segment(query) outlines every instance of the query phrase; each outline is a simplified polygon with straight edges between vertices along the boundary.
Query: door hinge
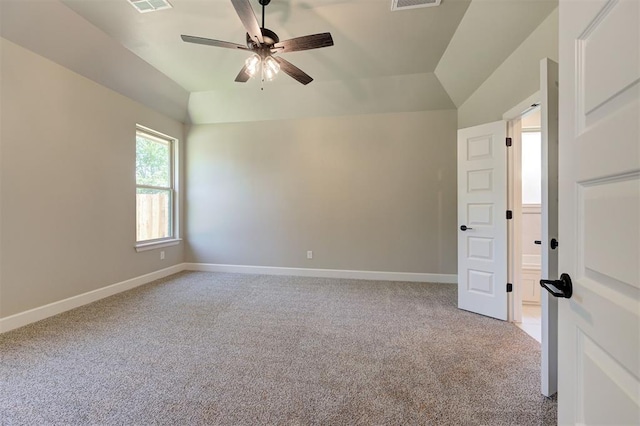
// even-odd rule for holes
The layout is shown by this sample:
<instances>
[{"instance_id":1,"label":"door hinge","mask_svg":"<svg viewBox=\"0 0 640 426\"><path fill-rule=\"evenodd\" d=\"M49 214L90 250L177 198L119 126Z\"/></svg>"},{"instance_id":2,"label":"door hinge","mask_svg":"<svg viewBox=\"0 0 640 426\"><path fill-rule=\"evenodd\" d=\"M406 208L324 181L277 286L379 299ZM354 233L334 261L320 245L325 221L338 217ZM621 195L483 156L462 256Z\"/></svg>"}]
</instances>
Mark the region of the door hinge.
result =
<instances>
[{"instance_id":1,"label":"door hinge","mask_svg":"<svg viewBox=\"0 0 640 426\"><path fill-rule=\"evenodd\" d=\"M506 286L506 292L509 293L513 291L513 284L511 283L507 283Z\"/></svg>"},{"instance_id":2,"label":"door hinge","mask_svg":"<svg viewBox=\"0 0 640 426\"><path fill-rule=\"evenodd\" d=\"M511 210L507 210L506 213L506 219L509 220L513 219L513 212Z\"/></svg>"},{"instance_id":3,"label":"door hinge","mask_svg":"<svg viewBox=\"0 0 640 426\"><path fill-rule=\"evenodd\" d=\"M506 145L507 147L511 147L513 142L511 137L507 137L506 140Z\"/></svg>"}]
</instances>

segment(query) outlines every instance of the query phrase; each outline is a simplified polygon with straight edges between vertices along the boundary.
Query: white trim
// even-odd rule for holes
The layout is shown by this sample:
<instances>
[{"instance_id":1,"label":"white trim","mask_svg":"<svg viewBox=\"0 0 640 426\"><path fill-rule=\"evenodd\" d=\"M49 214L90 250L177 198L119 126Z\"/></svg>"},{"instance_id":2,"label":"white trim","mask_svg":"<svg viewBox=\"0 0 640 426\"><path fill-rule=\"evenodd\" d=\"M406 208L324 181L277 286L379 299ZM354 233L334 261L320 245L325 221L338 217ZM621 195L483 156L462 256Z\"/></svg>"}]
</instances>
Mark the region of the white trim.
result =
<instances>
[{"instance_id":1,"label":"white trim","mask_svg":"<svg viewBox=\"0 0 640 426\"><path fill-rule=\"evenodd\" d=\"M141 252L167 247L173 246L177 245L181 243L182 239L178 238L174 239L166 240L156 242L146 243L141 243L136 245L135 248L137 252Z\"/></svg>"},{"instance_id":2,"label":"white trim","mask_svg":"<svg viewBox=\"0 0 640 426\"><path fill-rule=\"evenodd\" d=\"M149 139L169 144L171 159L170 163L171 171L171 183L169 187L152 187L145 185L138 185L136 181L136 193L138 188L145 188L169 190L171 206L171 235L168 241L181 241L181 231L180 222L182 205L181 200L182 194L180 176L180 142L178 138L162 133L140 124L136 124L136 138L140 135ZM158 248L170 246L176 244L169 244L165 246L156 245L148 249L143 248L139 249L137 247L144 247L147 242L143 241L136 244L136 250L137 252ZM156 244L155 242L149 244Z\"/></svg>"},{"instance_id":3,"label":"white trim","mask_svg":"<svg viewBox=\"0 0 640 426\"><path fill-rule=\"evenodd\" d=\"M238 265L182 263L167 268L65 299L0 319L0 334L56 315L140 286L185 270L194 271L238 273L249 274L278 275L371 280L417 282L429 282L451 284L457 284L457 274L440 274L370 271L338 270Z\"/></svg>"},{"instance_id":4,"label":"white trim","mask_svg":"<svg viewBox=\"0 0 640 426\"><path fill-rule=\"evenodd\" d=\"M185 268L184 264L178 264L173 266L98 289L39 307L3 318L0 318L0 334L50 317L67 311L99 300L134 288L168 276L183 271Z\"/></svg>"},{"instance_id":5,"label":"white trim","mask_svg":"<svg viewBox=\"0 0 640 426\"><path fill-rule=\"evenodd\" d=\"M521 259L517 254L522 252L522 240L520 236L522 232L522 214L521 157L521 128L522 121L520 117L508 121L508 136L512 138L512 146L507 149L507 208L513 212L513 219L507 221L508 232L507 237L507 249L508 283L515 283L512 293L508 293L508 321L513 322L522 322L522 310L521 306L522 294L521 288L518 284L521 276Z\"/></svg>"},{"instance_id":6,"label":"white trim","mask_svg":"<svg viewBox=\"0 0 640 426\"><path fill-rule=\"evenodd\" d=\"M507 238L509 242L508 257L508 263L511 267L509 278L510 282L520 282L522 267L519 254L522 253L522 244L521 237L522 229L521 218L523 211L521 188L521 136L522 132L521 119L524 115L534 109L539 107L542 95L540 89L503 114L503 120L509 121L509 135L513 140L512 150L509 150L508 183L507 195L509 199L509 205L513 212L514 219L510 222L510 232ZM522 296L520 288L517 284L508 300L509 306L509 322L522 322Z\"/></svg>"},{"instance_id":7,"label":"white trim","mask_svg":"<svg viewBox=\"0 0 640 426\"><path fill-rule=\"evenodd\" d=\"M279 275L310 277L354 279L371 280L417 282L427 282L453 284L457 284L457 274L449 274L414 273L398 272L372 271L320 269L260 266L215 264L186 263L185 270L193 271L237 273L246 274Z\"/></svg>"},{"instance_id":8,"label":"white trim","mask_svg":"<svg viewBox=\"0 0 640 426\"><path fill-rule=\"evenodd\" d=\"M177 138L174 137L163 133L142 125L138 124L136 124L136 132L145 133L154 137L163 142L170 141L177 141Z\"/></svg>"}]
</instances>

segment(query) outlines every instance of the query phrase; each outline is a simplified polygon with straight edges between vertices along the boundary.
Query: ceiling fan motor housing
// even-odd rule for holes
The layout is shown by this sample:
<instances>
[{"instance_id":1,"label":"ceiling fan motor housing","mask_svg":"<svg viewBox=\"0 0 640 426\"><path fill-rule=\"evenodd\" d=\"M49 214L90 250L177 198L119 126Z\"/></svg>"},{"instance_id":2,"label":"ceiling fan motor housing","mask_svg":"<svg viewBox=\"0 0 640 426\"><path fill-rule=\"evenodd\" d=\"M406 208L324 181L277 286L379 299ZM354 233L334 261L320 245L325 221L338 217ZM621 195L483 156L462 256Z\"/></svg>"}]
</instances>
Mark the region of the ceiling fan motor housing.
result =
<instances>
[{"instance_id":1,"label":"ceiling fan motor housing","mask_svg":"<svg viewBox=\"0 0 640 426\"><path fill-rule=\"evenodd\" d=\"M266 50L270 50L274 44L278 43L280 40L276 33L266 28L261 28L262 35L264 40L264 45L262 46L268 49ZM259 47L247 32L246 37L246 43L248 48L254 50L259 50Z\"/></svg>"}]
</instances>

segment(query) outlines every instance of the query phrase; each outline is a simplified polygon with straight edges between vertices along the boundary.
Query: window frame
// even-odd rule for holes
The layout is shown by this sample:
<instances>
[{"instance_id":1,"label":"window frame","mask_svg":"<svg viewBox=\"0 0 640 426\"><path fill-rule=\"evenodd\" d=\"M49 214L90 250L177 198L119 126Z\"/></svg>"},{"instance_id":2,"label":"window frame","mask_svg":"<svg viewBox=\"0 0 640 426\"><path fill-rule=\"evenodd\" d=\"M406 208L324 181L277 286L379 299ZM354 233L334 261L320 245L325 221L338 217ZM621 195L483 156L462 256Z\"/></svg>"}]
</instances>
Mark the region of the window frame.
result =
<instances>
[{"instance_id":1,"label":"window frame","mask_svg":"<svg viewBox=\"0 0 640 426\"><path fill-rule=\"evenodd\" d=\"M137 167L134 174L136 198L139 189L146 189L168 191L169 195L169 236L160 238L138 241L138 210L136 201L135 214L135 248L137 252L145 251L179 244L182 240L179 235L178 187L178 140L172 137L143 126L136 125L135 138L137 144L137 137L143 137L153 141L168 144L170 157L169 162L170 171L169 176L169 187L163 187L151 185L138 184L137 179Z\"/></svg>"}]
</instances>

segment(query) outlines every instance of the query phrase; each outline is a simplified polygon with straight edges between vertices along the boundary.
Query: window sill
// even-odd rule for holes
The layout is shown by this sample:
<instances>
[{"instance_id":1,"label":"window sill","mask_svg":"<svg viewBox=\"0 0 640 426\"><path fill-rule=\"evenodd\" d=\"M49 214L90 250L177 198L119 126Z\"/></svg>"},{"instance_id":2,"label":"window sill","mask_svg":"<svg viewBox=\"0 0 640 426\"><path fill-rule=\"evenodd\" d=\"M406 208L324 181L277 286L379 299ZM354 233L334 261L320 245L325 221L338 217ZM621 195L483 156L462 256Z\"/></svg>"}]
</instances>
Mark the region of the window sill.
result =
<instances>
[{"instance_id":1,"label":"window sill","mask_svg":"<svg viewBox=\"0 0 640 426\"><path fill-rule=\"evenodd\" d=\"M136 252L141 252L167 247L178 245L182 242L182 239L178 238L177 239L173 239L154 242L146 243L140 243L135 245Z\"/></svg>"}]
</instances>

